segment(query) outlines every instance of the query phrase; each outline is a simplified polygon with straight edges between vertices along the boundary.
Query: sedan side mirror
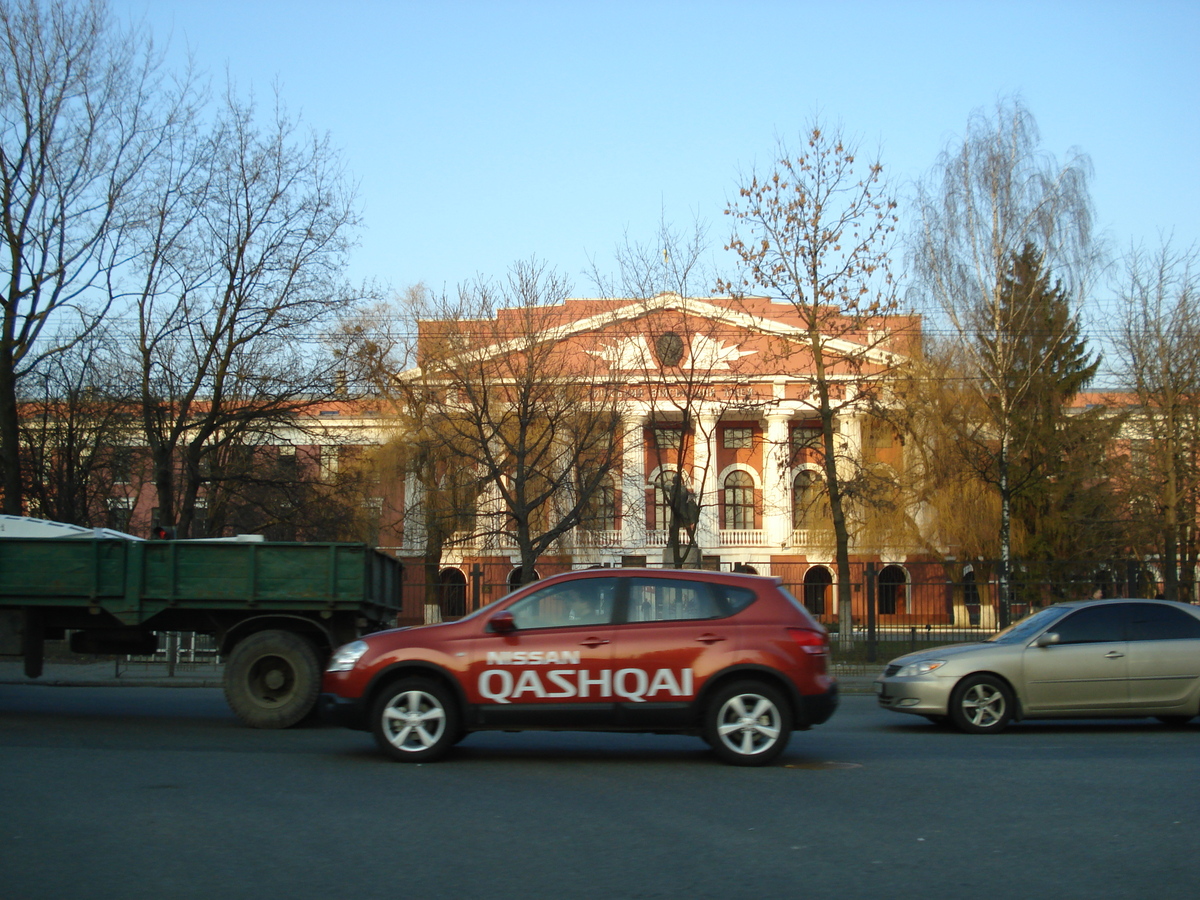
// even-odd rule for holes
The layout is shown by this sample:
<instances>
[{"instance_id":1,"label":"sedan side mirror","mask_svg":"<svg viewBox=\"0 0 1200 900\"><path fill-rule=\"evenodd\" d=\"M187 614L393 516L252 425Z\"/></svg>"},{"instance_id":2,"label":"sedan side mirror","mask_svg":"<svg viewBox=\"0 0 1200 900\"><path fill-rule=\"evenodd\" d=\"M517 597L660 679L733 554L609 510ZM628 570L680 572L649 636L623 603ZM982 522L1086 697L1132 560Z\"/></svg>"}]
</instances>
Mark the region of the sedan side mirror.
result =
<instances>
[{"instance_id":1,"label":"sedan side mirror","mask_svg":"<svg viewBox=\"0 0 1200 900\"><path fill-rule=\"evenodd\" d=\"M1037 639L1035 644L1039 647L1045 647L1059 643L1060 637L1058 633L1050 632L1042 633Z\"/></svg>"},{"instance_id":2,"label":"sedan side mirror","mask_svg":"<svg viewBox=\"0 0 1200 900\"><path fill-rule=\"evenodd\" d=\"M490 618L489 623L489 627L492 632L500 634L506 634L514 632L516 628L515 618L511 612L504 610L497 613Z\"/></svg>"}]
</instances>

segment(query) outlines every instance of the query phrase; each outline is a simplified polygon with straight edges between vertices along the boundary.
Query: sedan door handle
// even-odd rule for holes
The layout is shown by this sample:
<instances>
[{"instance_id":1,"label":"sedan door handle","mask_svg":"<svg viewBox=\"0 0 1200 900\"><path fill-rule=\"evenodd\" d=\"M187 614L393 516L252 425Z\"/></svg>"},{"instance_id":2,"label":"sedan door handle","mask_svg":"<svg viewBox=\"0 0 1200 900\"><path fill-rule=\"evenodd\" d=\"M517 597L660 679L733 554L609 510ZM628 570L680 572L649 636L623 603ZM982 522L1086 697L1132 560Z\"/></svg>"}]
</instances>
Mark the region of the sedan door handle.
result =
<instances>
[{"instance_id":1,"label":"sedan door handle","mask_svg":"<svg viewBox=\"0 0 1200 900\"><path fill-rule=\"evenodd\" d=\"M596 637L592 637L579 642L584 646L592 648L610 643L609 640Z\"/></svg>"},{"instance_id":2,"label":"sedan door handle","mask_svg":"<svg viewBox=\"0 0 1200 900\"><path fill-rule=\"evenodd\" d=\"M1125 654L1118 651L1113 650L1105 654L1105 658L1112 659L1123 658Z\"/></svg>"},{"instance_id":3,"label":"sedan door handle","mask_svg":"<svg viewBox=\"0 0 1200 900\"><path fill-rule=\"evenodd\" d=\"M710 633L706 633L695 639L699 642L707 644L712 644L726 640L726 638L722 636Z\"/></svg>"}]
</instances>

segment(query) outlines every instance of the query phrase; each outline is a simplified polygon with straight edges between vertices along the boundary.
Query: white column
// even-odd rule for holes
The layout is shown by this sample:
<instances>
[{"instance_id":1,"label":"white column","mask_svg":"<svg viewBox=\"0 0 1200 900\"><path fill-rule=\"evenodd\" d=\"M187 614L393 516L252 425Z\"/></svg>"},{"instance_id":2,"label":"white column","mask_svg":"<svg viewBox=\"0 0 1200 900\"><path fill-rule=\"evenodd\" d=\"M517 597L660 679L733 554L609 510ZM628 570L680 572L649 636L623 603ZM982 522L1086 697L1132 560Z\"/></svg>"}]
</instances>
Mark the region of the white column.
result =
<instances>
[{"instance_id":1,"label":"white column","mask_svg":"<svg viewBox=\"0 0 1200 900\"><path fill-rule=\"evenodd\" d=\"M644 547L646 538L645 486L646 482L645 463L644 428L645 417L639 415L627 415L623 420L621 481L622 487L621 518L622 535L621 542L623 546L635 549Z\"/></svg>"},{"instance_id":2,"label":"white column","mask_svg":"<svg viewBox=\"0 0 1200 900\"><path fill-rule=\"evenodd\" d=\"M423 550L425 539L424 516L423 517L424 493L422 487L414 475L410 471L405 477L403 503L403 546L409 553Z\"/></svg>"},{"instance_id":3,"label":"white column","mask_svg":"<svg viewBox=\"0 0 1200 900\"><path fill-rule=\"evenodd\" d=\"M788 426L790 415L789 411L773 410L766 414L767 425L763 450L763 467L762 500L764 537L768 548L772 550L780 549L790 539L790 485L787 477L789 469L787 463L790 452Z\"/></svg>"},{"instance_id":4,"label":"white column","mask_svg":"<svg viewBox=\"0 0 1200 900\"><path fill-rule=\"evenodd\" d=\"M716 463L714 445L717 418L713 415L698 416L693 446L693 488L697 493L697 500L700 505L700 515L697 530L697 543L702 550L719 547L719 507L720 497L719 472L715 471Z\"/></svg>"},{"instance_id":5,"label":"white column","mask_svg":"<svg viewBox=\"0 0 1200 900\"><path fill-rule=\"evenodd\" d=\"M850 459L856 460L861 465L863 450L862 444L863 424L863 417L857 414L840 417L838 423L838 429L841 439L841 446L836 449L843 459L840 476L844 478L853 477L855 466L851 464Z\"/></svg>"}]
</instances>

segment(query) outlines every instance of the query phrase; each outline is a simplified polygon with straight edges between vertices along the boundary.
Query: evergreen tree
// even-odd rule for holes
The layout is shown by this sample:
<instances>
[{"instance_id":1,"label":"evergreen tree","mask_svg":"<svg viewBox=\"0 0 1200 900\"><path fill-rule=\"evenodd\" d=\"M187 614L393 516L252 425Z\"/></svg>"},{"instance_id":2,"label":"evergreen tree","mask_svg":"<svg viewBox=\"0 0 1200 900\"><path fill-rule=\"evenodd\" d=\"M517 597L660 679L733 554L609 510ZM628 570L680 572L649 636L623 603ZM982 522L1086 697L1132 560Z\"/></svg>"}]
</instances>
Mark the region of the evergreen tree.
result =
<instances>
[{"instance_id":1,"label":"evergreen tree","mask_svg":"<svg viewBox=\"0 0 1200 900\"><path fill-rule=\"evenodd\" d=\"M1027 560L1097 558L1112 550L1116 538L1106 479L1107 450L1119 421L1100 405L1079 409L1075 399L1090 385L1100 366L1100 355L1089 351L1065 288L1041 265L1045 254L1028 242L1020 254L1012 254L998 288L1001 329L1014 344L1013 366L1006 374L1002 391L1013 392L1020 384L1021 401L1013 407L1010 432L1015 438L1009 460L1017 554ZM983 334L978 338L986 354L995 334Z\"/></svg>"}]
</instances>

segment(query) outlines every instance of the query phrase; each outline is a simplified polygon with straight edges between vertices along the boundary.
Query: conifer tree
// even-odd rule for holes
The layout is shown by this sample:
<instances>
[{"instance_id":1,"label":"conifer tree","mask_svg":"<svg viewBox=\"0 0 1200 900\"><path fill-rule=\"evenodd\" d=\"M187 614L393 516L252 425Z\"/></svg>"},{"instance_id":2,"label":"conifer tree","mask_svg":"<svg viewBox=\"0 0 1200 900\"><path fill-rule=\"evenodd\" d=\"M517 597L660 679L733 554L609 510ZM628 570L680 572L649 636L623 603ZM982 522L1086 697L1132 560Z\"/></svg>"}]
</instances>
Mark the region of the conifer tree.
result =
<instances>
[{"instance_id":1,"label":"conifer tree","mask_svg":"<svg viewBox=\"0 0 1200 900\"><path fill-rule=\"evenodd\" d=\"M1001 281L999 310L1004 323L1020 323L1020 327L1009 329L1015 340L1014 369L1006 373L1005 392L1023 385L1023 401L1014 405L1012 432L1017 438L1009 460L1014 522L1023 559L1088 558L1110 549L1114 538L1105 481L1106 449L1118 422L1105 408L1095 405L1079 411L1072 407L1076 398L1093 381L1100 364L1100 356L1089 351L1065 288L1042 266L1043 253L1029 242L1019 254L1014 253ZM996 339L993 334L982 334L978 338L986 354Z\"/></svg>"}]
</instances>

